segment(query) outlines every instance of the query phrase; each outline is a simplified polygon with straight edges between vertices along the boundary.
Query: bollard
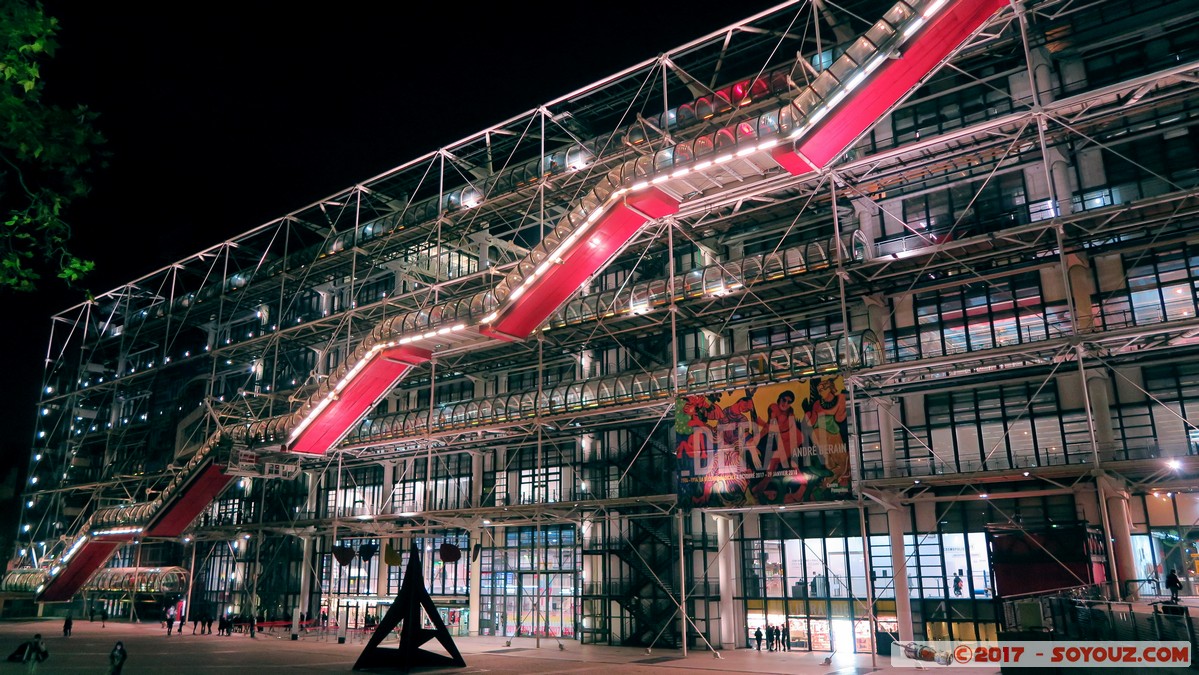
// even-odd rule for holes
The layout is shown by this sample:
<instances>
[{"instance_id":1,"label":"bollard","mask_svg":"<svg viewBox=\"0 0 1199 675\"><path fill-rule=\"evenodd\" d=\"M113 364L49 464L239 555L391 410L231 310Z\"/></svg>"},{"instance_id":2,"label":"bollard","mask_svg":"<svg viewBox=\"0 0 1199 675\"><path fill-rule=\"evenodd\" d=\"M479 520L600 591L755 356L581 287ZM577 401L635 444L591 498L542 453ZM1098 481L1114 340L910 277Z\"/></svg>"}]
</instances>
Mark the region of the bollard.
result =
<instances>
[{"instance_id":1,"label":"bollard","mask_svg":"<svg viewBox=\"0 0 1199 675\"><path fill-rule=\"evenodd\" d=\"M337 640L338 644L346 644L346 623L344 622L338 626Z\"/></svg>"},{"instance_id":2,"label":"bollard","mask_svg":"<svg viewBox=\"0 0 1199 675\"><path fill-rule=\"evenodd\" d=\"M293 609L291 633L291 641L297 641L299 636L300 611L299 606Z\"/></svg>"}]
</instances>

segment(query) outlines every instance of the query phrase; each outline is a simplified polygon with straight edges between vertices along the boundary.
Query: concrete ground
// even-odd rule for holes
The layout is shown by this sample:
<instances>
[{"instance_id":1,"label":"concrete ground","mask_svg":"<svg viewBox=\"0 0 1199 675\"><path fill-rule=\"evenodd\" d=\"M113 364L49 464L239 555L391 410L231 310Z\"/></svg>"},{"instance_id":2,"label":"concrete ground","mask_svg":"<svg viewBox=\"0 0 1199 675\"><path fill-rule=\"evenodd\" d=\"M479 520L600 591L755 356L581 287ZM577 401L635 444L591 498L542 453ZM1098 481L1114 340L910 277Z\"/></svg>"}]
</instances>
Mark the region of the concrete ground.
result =
<instances>
[{"instance_id":1,"label":"concrete ground","mask_svg":"<svg viewBox=\"0 0 1199 675\"><path fill-rule=\"evenodd\" d=\"M0 658L8 655L22 642L40 631L51 655L39 670L40 675L107 672L107 655L117 640L123 641L130 656L122 675L188 675L204 673L269 675L276 673L348 673L366 644L362 636L338 645L335 636L310 635L292 642L288 635L264 633L253 639L240 633L230 637L191 634L190 623L182 634L168 637L157 622L133 624L110 620L105 628L84 619L74 621L73 637L63 638L61 619L0 621ZM851 675L874 672L869 655L835 655L831 666L820 665L825 653L733 650L723 652L719 661L709 653L691 653L685 660L678 650L656 649L649 654L643 649L563 643L562 651L555 640L542 640L539 649L532 638L517 638L507 647L503 637L468 637L455 640L467 664L466 668L419 669L413 673L487 673L521 675L548 673L639 675L645 673L672 673L702 675L723 673ZM998 671L976 668L936 668L937 672L956 672L965 675L991 675ZM888 657L877 657L877 670L915 673L914 669L891 668ZM22 664L0 662L0 673L24 673ZM434 640L424 646L433 652L441 649Z\"/></svg>"}]
</instances>

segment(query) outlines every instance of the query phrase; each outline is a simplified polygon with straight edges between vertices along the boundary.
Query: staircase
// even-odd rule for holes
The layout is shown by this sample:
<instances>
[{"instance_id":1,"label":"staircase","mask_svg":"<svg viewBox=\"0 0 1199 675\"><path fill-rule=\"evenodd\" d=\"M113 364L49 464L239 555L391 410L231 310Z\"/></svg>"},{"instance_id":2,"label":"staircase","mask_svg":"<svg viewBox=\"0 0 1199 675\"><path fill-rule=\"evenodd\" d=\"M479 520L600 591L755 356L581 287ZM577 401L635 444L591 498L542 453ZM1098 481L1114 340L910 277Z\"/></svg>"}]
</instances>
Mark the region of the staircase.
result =
<instances>
[{"instance_id":1,"label":"staircase","mask_svg":"<svg viewBox=\"0 0 1199 675\"><path fill-rule=\"evenodd\" d=\"M614 541L609 550L628 566L631 573L624 584L614 588L614 598L629 614L633 622L632 630L625 634L622 643L626 645L648 646L652 644L660 644L675 648L679 646L679 632L666 625L682 620L676 611L678 594L675 581L678 564L675 550L671 545L668 527L662 528L665 519L638 519L631 520L632 531L629 538Z\"/></svg>"}]
</instances>

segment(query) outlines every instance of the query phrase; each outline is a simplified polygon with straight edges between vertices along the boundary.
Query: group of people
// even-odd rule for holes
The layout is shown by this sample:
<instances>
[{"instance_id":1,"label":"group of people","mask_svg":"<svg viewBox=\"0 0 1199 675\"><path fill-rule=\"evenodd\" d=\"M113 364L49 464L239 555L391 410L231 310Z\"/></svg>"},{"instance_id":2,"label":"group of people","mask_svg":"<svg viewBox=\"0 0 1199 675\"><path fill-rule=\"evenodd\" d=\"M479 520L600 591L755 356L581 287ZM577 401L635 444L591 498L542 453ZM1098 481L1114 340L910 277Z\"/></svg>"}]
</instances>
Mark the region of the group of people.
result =
<instances>
[{"instance_id":1,"label":"group of people","mask_svg":"<svg viewBox=\"0 0 1199 675\"><path fill-rule=\"evenodd\" d=\"M39 671L40 664L49 659L50 653L43 640L41 634L35 634L32 639L19 646L15 652L9 656L9 661L17 661L25 665L26 673L35 674ZM117 641L108 655L108 675L120 675L128 656L122 641ZM64 627L64 635L69 637L70 627ZM72 621L69 616L66 621Z\"/></svg>"},{"instance_id":2,"label":"group of people","mask_svg":"<svg viewBox=\"0 0 1199 675\"><path fill-rule=\"evenodd\" d=\"M235 622L233 618L226 615L219 616L218 625L218 635L231 636L233 632ZM211 633L211 618L208 621L208 632Z\"/></svg>"},{"instance_id":3,"label":"group of people","mask_svg":"<svg viewBox=\"0 0 1199 675\"><path fill-rule=\"evenodd\" d=\"M765 625L765 637L768 651L790 651L790 635L789 626L785 625L778 626ZM756 643L757 650L761 652L764 634L762 627L755 628L754 636Z\"/></svg>"},{"instance_id":4,"label":"group of people","mask_svg":"<svg viewBox=\"0 0 1199 675\"><path fill-rule=\"evenodd\" d=\"M212 634L212 627L215 620L218 624L218 635L232 635L234 623L233 618L222 615L219 619L214 619L210 614L194 615L191 620L193 630L192 635L200 634L201 635ZM164 612L162 623L166 627L168 637L174 632L181 635L187 621L185 617L178 617L177 628L175 623L177 612L174 606L170 606Z\"/></svg>"},{"instance_id":5,"label":"group of people","mask_svg":"<svg viewBox=\"0 0 1199 675\"><path fill-rule=\"evenodd\" d=\"M200 635L207 634L211 634L212 630L211 630L214 619L210 614L204 614L204 615L192 618L193 631L192 634L196 635L198 630Z\"/></svg>"},{"instance_id":6,"label":"group of people","mask_svg":"<svg viewBox=\"0 0 1199 675\"><path fill-rule=\"evenodd\" d=\"M102 627L105 627L108 616L108 610L104 606L98 609L93 605L89 605L88 614L89 622L93 622L98 616L102 623Z\"/></svg>"}]
</instances>

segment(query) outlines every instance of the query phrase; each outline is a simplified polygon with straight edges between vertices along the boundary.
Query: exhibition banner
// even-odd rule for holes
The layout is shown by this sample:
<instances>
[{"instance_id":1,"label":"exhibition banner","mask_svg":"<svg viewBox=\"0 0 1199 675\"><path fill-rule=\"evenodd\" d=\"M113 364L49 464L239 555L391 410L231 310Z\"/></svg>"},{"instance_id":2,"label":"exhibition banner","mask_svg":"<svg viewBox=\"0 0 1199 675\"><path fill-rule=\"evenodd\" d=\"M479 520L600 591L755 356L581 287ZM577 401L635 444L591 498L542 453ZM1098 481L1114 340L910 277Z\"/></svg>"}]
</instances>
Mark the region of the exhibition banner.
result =
<instances>
[{"instance_id":1,"label":"exhibition banner","mask_svg":"<svg viewBox=\"0 0 1199 675\"><path fill-rule=\"evenodd\" d=\"M850 474L846 391L842 376L830 375L797 382L680 397L676 402L675 415L676 454L678 459L680 504L686 508L779 505L846 499L850 497Z\"/></svg>"}]
</instances>

